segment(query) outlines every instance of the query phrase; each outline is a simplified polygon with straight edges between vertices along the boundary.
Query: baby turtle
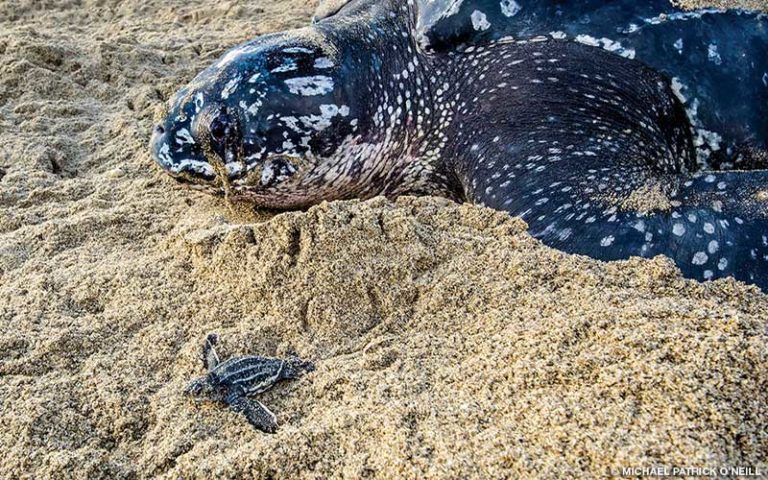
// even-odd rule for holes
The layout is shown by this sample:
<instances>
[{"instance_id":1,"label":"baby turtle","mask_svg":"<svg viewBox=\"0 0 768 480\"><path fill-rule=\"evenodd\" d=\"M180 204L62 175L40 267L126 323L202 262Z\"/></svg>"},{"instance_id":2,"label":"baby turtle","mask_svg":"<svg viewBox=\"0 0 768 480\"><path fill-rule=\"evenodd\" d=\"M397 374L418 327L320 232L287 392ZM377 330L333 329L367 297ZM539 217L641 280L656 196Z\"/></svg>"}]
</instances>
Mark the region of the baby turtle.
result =
<instances>
[{"instance_id":1,"label":"baby turtle","mask_svg":"<svg viewBox=\"0 0 768 480\"><path fill-rule=\"evenodd\" d=\"M299 378L303 373L313 371L315 366L310 362L296 358L282 359L257 356L245 356L233 358L221 363L215 349L219 337L215 333L207 337L202 350L202 360L208 374L193 381L184 391L187 395L212 401L226 403L234 412L242 413L255 428L268 433L275 433L278 425L275 414L257 400L247 397L264 392L283 380Z\"/></svg>"}]
</instances>

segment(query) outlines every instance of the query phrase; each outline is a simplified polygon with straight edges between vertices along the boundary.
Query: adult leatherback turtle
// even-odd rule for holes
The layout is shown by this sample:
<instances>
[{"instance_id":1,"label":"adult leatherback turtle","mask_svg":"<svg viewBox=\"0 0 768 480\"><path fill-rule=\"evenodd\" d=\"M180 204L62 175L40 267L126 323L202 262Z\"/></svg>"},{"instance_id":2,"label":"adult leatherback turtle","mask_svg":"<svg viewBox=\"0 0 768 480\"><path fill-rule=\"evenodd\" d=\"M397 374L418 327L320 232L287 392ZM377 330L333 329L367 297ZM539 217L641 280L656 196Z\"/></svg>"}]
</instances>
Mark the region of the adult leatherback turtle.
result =
<instances>
[{"instance_id":1,"label":"adult leatherback turtle","mask_svg":"<svg viewBox=\"0 0 768 480\"><path fill-rule=\"evenodd\" d=\"M554 0L349 0L327 5L308 28L263 36L234 48L177 93L151 141L155 160L178 180L197 188L271 208L301 208L326 200L405 194L439 194L484 205L525 218L533 235L552 247L605 260L668 255L686 276L703 280L730 276L768 288L768 170L758 170L768 164L768 17L759 13L713 10L681 12L665 1L587 0L570 4Z\"/></svg>"},{"instance_id":2,"label":"adult leatherback turtle","mask_svg":"<svg viewBox=\"0 0 768 480\"><path fill-rule=\"evenodd\" d=\"M294 358L287 360L255 356L246 356L233 358L221 363L214 347L218 342L218 335L212 334L207 337L202 350L202 361L208 373L204 376L193 381L185 390L188 395L227 404L232 410L243 414L254 427L268 433L277 432L277 417L262 403L247 397L266 391L282 380L299 378L303 373L314 370L314 364Z\"/></svg>"}]
</instances>

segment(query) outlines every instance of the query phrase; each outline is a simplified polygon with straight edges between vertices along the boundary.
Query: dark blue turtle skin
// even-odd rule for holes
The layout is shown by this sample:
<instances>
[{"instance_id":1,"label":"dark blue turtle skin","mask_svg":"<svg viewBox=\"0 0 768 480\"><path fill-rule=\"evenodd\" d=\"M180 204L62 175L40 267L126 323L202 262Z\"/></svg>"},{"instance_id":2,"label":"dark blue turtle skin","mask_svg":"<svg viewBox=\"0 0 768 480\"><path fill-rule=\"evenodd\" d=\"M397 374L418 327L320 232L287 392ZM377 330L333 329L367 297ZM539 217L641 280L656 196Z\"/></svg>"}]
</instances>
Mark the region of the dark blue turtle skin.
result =
<instances>
[{"instance_id":1,"label":"dark blue turtle skin","mask_svg":"<svg viewBox=\"0 0 768 480\"><path fill-rule=\"evenodd\" d=\"M665 255L674 260L685 276L703 281L731 277L768 289L768 180L764 107L768 86L761 75L765 64L765 18L759 14L727 11L679 12L665 2L653 1L638 5L622 1L547 2L436 1L430 5L458 5L454 16L430 17L419 0L351 0L335 13L306 28L264 36L232 49L172 98L167 115L157 127L150 146L157 163L182 183L267 208L299 209L327 200L410 194L443 195L505 211L527 220L531 234L549 246L603 260ZM469 14L469 34L449 24ZM643 202L653 191L662 201Z\"/></svg>"}]
</instances>

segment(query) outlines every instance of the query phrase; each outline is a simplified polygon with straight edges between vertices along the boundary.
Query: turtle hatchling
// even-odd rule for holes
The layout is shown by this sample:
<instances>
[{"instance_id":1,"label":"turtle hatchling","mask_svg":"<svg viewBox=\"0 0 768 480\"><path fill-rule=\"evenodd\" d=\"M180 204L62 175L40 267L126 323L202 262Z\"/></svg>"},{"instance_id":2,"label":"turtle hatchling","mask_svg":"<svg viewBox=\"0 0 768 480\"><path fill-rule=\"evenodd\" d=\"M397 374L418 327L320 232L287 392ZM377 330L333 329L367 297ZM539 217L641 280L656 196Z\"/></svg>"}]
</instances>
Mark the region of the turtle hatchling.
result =
<instances>
[{"instance_id":1,"label":"turtle hatchling","mask_svg":"<svg viewBox=\"0 0 768 480\"><path fill-rule=\"evenodd\" d=\"M265 405L249 396L267 391L280 381L299 378L303 374L314 370L314 364L297 358L284 359L255 356L241 356L220 363L215 347L218 342L218 335L212 334L207 337L202 350L203 366L208 370L208 374L195 380L185 389L187 395L212 401L225 403L235 412L242 413L255 428L268 433L275 433L278 427L276 416Z\"/></svg>"}]
</instances>

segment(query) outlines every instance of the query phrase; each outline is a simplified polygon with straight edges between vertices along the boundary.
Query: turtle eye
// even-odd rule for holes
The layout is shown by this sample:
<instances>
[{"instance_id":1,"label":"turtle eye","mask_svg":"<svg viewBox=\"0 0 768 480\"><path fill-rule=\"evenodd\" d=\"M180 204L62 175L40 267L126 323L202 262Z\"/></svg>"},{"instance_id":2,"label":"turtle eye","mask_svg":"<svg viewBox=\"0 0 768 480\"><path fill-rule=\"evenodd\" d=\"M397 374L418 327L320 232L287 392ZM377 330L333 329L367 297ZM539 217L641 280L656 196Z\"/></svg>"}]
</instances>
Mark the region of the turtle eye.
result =
<instances>
[{"instance_id":1,"label":"turtle eye","mask_svg":"<svg viewBox=\"0 0 768 480\"><path fill-rule=\"evenodd\" d=\"M226 111L222 110L212 121L210 125L209 130L212 140L220 144L225 141L231 129L231 123Z\"/></svg>"},{"instance_id":2,"label":"turtle eye","mask_svg":"<svg viewBox=\"0 0 768 480\"><path fill-rule=\"evenodd\" d=\"M210 148L210 152L216 155L227 164L237 161L242 149L242 138L239 119L236 112L231 111L225 106L217 106L209 109L199 116L200 120L195 123L193 127L203 144Z\"/></svg>"}]
</instances>

